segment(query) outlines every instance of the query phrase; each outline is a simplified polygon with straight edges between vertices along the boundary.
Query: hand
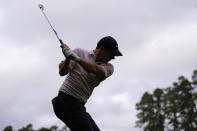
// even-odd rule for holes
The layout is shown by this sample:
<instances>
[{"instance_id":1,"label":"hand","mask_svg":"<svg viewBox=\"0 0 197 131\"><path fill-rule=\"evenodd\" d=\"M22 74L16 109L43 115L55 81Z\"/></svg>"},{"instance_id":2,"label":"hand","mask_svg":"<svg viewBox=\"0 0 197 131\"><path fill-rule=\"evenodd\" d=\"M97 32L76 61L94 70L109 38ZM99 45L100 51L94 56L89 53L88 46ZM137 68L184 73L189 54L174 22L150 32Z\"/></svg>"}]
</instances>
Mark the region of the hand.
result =
<instances>
[{"instance_id":1,"label":"hand","mask_svg":"<svg viewBox=\"0 0 197 131\"><path fill-rule=\"evenodd\" d=\"M65 57L68 58L69 55L71 50L70 49L66 44L62 44L60 47L62 48L62 51Z\"/></svg>"},{"instance_id":2,"label":"hand","mask_svg":"<svg viewBox=\"0 0 197 131\"><path fill-rule=\"evenodd\" d=\"M59 65L59 69L60 68L64 65L65 61L61 61Z\"/></svg>"},{"instance_id":3,"label":"hand","mask_svg":"<svg viewBox=\"0 0 197 131\"><path fill-rule=\"evenodd\" d=\"M63 49L70 50L69 46L65 44L62 44L60 47Z\"/></svg>"},{"instance_id":4,"label":"hand","mask_svg":"<svg viewBox=\"0 0 197 131\"><path fill-rule=\"evenodd\" d=\"M68 57L77 62L80 62L81 59L78 55L71 51L68 56L70 56Z\"/></svg>"},{"instance_id":5,"label":"hand","mask_svg":"<svg viewBox=\"0 0 197 131\"><path fill-rule=\"evenodd\" d=\"M66 58L68 58L74 60L74 61L79 62L80 61L80 57L78 55L71 51L71 50L66 44L62 44L60 47L62 48L62 51Z\"/></svg>"},{"instance_id":6,"label":"hand","mask_svg":"<svg viewBox=\"0 0 197 131\"><path fill-rule=\"evenodd\" d=\"M65 57L68 59L69 57L72 53L72 52L69 48L69 50L65 48L63 48L62 51Z\"/></svg>"}]
</instances>

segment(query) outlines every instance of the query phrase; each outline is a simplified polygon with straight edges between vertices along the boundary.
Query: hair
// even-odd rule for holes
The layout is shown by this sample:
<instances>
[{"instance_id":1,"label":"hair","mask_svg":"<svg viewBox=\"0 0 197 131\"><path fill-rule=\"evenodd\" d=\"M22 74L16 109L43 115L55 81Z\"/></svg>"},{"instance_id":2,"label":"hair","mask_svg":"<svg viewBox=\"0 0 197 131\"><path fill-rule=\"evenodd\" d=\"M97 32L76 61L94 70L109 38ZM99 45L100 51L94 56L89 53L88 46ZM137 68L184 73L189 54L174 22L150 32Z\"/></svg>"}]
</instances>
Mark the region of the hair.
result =
<instances>
[{"instance_id":1,"label":"hair","mask_svg":"<svg viewBox=\"0 0 197 131\"><path fill-rule=\"evenodd\" d=\"M97 43L96 49L98 49L102 46L100 45L98 45Z\"/></svg>"}]
</instances>

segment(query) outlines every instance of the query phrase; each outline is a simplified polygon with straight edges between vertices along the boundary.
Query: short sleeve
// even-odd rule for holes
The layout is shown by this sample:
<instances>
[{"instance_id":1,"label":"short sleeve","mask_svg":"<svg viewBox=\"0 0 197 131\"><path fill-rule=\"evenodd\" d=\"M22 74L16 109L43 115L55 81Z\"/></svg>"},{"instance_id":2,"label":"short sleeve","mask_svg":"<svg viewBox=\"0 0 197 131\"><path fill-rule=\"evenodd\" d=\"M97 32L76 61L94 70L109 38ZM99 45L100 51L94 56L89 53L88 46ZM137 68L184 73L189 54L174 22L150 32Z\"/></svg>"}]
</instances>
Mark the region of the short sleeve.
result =
<instances>
[{"instance_id":1,"label":"short sleeve","mask_svg":"<svg viewBox=\"0 0 197 131\"><path fill-rule=\"evenodd\" d=\"M72 50L72 51L80 57L83 57L84 53L84 52L85 51L80 48L76 48Z\"/></svg>"},{"instance_id":2,"label":"short sleeve","mask_svg":"<svg viewBox=\"0 0 197 131\"><path fill-rule=\"evenodd\" d=\"M101 64L102 67L105 73L105 79L113 74L114 70L114 69L113 65L109 63L104 63L106 64Z\"/></svg>"}]
</instances>

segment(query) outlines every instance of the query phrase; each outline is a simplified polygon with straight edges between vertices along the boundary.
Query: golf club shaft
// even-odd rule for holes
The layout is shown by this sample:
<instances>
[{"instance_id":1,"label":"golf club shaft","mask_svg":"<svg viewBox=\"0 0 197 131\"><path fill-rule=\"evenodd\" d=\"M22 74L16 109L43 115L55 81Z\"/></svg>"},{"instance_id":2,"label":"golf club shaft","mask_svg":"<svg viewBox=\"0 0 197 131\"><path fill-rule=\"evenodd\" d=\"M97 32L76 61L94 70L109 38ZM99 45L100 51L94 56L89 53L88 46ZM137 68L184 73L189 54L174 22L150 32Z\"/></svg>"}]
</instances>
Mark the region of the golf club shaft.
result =
<instances>
[{"instance_id":1,"label":"golf club shaft","mask_svg":"<svg viewBox=\"0 0 197 131\"><path fill-rule=\"evenodd\" d=\"M40 8L45 18L50 26L52 30L55 34L61 44L63 44L63 42L59 37L57 33L50 22L48 18L44 12L44 10L43 12L44 8L43 5L39 4L39 8Z\"/></svg>"}]
</instances>

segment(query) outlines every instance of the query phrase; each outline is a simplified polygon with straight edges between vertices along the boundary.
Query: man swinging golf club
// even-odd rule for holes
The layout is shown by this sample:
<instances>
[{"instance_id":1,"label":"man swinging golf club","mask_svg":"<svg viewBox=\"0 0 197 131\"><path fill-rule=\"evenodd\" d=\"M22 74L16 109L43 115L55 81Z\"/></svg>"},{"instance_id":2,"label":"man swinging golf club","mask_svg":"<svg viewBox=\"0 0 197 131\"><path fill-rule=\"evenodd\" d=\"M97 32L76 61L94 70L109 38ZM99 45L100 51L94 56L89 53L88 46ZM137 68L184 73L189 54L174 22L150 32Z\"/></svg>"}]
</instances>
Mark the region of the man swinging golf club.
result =
<instances>
[{"instance_id":1,"label":"man swinging golf club","mask_svg":"<svg viewBox=\"0 0 197 131\"><path fill-rule=\"evenodd\" d=\"M61 76L68 75L59 90L58 96L52 100L54 111L57 117L61 120L73 131L100 131L100 130L90 115L86 111L85 104L92 93L95 87L99 85L103 80L112 75L114 69L112 64L108 63L111 60L116 56L122 56L122 53L118 50L118 45L115 39L109 36L103 38L98 42L95 50L91 51L87 51L79 48L72 50L65 44L61 44L62 51L66 59L59 64L59 73Z\"/></svg>"}]
</instances>

